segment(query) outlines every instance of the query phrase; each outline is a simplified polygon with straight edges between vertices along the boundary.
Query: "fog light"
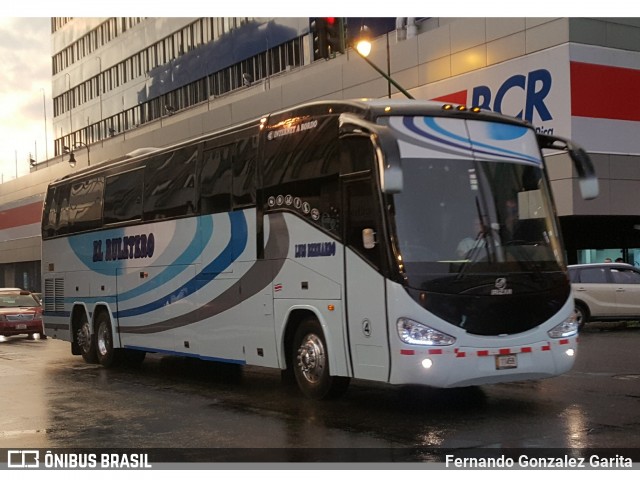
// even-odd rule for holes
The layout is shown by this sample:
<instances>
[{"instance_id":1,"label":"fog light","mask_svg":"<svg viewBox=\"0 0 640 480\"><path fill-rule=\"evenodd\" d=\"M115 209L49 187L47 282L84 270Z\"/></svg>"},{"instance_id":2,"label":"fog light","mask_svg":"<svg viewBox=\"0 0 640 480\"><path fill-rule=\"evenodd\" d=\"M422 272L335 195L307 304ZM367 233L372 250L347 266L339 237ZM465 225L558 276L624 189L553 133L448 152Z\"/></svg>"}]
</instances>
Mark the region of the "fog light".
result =
<instances>
[{"instance_id":1,"label":"fog light","mask_svg":"<svg viewBox=\"0 0 640 480\"><path fill-rule=\"evenodd\" d=\"M431 359L427 358L422 361L422 364L423 368L428 369L429 369L432 367L433 363Z\"/></svg>"},{"instance_id":2,"label":"fog light","mask_svg":"<svg viewBox=\"0 0 640 480\"><path fill-rule=\"evenodd\" d=\"M567 349L565 353L566 353L567 356L571 357L575 356L575 350L573 349Z\"/></svg>"}]
</instances>

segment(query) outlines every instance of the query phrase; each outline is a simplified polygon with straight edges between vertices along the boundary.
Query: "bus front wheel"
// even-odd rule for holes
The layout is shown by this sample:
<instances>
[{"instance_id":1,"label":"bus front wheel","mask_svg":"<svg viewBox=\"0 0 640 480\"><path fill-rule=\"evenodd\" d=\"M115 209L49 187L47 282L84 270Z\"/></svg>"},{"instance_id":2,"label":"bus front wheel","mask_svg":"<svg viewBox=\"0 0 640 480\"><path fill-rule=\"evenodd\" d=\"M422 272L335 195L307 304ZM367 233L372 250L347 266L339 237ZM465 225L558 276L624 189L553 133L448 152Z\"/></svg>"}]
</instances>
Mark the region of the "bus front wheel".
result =
<instances>
[{"instance_id":1,"label":"bus front wheel","mask_svg":"<svg viewBox=\"0 0 640 480\"><path fill-rule=\"evenodd\" d=\"M329 375L329 361L326 343L321 326L315 319L306 319L299 325L294 336L292 355L292 364L296 380L301 391L308 397L315 399L335 398L345 393L350 381L349 377L337 377Z\"/></svg>"}]
</instances>

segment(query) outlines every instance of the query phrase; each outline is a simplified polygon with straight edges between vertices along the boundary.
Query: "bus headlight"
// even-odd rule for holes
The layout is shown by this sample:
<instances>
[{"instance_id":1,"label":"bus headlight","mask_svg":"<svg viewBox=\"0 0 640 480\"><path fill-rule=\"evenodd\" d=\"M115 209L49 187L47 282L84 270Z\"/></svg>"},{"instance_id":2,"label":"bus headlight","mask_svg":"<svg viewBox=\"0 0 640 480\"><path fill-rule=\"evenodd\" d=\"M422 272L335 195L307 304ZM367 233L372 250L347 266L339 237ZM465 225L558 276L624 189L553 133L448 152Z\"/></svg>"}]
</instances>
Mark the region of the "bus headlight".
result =
<instances>
[{"instance_id":1,"label":"bus headlight","mask_svg":"<svg viewBox=\"0 0 640 480\"><path fill-rule=\"evenodd\" d=\"M427 326L409 318L403 317L398 319L397 324L397 328L400 339L405 343L414 345L437 346L445 346L452 345L456 340L455 338L437 330Z\"/></svg>"},{"instance_id":2,"label":"bus headlight","mask_svg":"<svg viewBox=\"0 0 640 480\"><path fill-rule=\"evenodd\" d=\"M577 334L579 325L575 314L573 312L570 316L561 323L552 329L548 331L548 335L552 338L560 338L569 337Z\"/></svg>"}]
</instances>

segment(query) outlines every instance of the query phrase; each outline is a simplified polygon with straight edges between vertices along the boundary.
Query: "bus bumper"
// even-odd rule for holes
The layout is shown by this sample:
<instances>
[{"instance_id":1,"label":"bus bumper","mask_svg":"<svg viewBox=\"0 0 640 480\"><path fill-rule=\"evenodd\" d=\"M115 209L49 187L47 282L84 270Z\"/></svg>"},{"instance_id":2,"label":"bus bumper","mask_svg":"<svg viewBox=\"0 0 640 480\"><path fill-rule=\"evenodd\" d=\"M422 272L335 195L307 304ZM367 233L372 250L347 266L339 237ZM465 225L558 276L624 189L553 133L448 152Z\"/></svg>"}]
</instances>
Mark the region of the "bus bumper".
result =
<instances>
[{"instance_id":1,"label":"bus bumper","mask_svg":"<svg viewBox=\"0 0 640 480\"><path fill-rule=\"evenodd\" d=\"M390 383L395 384L424 385L443 388L463 387L467 386L541 379L560 375L570 370L574 364L578 341L576 336L507 348L491 348L455 346L447 347L421 347L405 345L395 349L393 353Z\"/></svg>"}]
</instances>

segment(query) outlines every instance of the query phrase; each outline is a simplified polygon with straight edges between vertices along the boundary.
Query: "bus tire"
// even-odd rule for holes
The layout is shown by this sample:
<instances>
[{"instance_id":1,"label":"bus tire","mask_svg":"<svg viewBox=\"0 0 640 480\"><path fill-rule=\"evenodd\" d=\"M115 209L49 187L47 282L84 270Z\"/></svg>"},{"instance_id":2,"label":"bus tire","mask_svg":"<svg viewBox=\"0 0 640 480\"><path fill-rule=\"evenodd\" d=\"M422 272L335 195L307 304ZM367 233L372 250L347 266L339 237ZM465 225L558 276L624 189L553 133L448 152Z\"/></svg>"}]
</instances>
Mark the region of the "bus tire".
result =
<instances>
[{"instance_id":1,"label":"bus tire","mask_svg":"<svg viewBox=\"0 0 640 480\"><path fill-rule=\"evenodd\" d=\"M107 368L114 366L118 364L122 353L119 349L114 348L113 343L113 336L111 323L107 312L103 310L97 316L95 331L96 331L95 338L96 355L99 363L103 366Z\"/></svg>"},{"instance_id":2,"label":"bus tire","mask_svg":"<svg viewBox=\"0 0 640 480\"><path fill-rule=\"evenodd\" d=\"M300 389L305 396L314 399L324 399L335 398L345 393L349 384L350 379L346 377L329 376L329 358L325 338L321 326L317 320L309 318L301 322L297 329L293 339L292 358L292 364L296 380Z\"/></svg>"},{"instance_id":3,"label":"bus tire","mask_svg":"<svg viewBox=\"0 0 640 480\"><path fill-rule=\"evenodd\" d=\"M85 362L91 364L98 363L98 360L94 338L91 334L90 327L87 319L84 315L76 332L76 336L75 341Z\"/></svg>"}]
</instances>

